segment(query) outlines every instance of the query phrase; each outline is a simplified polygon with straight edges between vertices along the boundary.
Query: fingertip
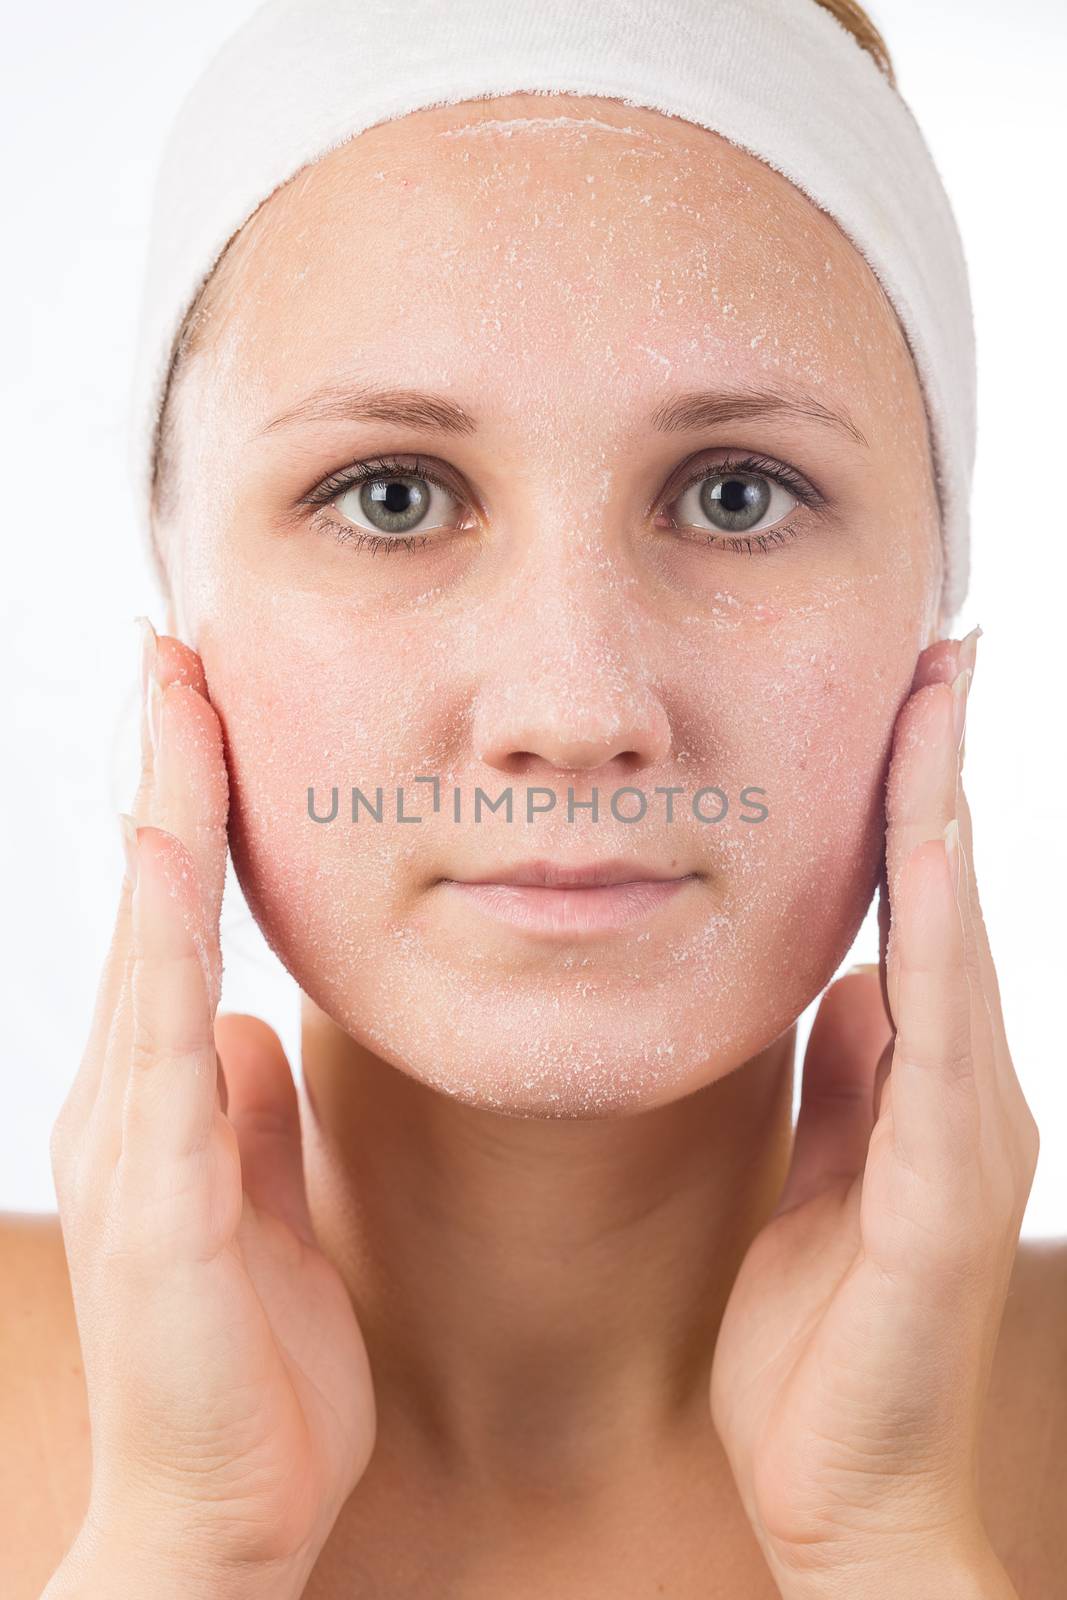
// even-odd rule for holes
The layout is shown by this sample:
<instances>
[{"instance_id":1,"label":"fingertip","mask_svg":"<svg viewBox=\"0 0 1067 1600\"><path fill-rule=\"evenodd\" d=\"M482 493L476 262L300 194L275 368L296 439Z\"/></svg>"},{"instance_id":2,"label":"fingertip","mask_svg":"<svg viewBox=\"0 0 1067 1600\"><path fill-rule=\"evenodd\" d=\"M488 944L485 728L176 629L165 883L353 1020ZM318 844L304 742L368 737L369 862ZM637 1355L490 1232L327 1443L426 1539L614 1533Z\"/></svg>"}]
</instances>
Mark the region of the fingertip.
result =
<instances>
[{"instance_id":1,"label":"fingertip","mask_svg":"<svg viewBox=\"0 0 1067 1600\"><path fill-rule=\"evenodd\" d=\"M880 962L855 964L833 981L823 998L822 1007L828 1015L834 1013L834 1023L857 1037L877 1039L879 1047L887 1031L891 1030Z\"/></svg>"},{"instance_id":2,"label":"fingertip","mask_svg":"<svg viewBox=\"0 0 1067 1600\"><path fill-rule=\"evenodd\" d=\"M910 691L911 695L925 687L940 683L951 683L957 672L956 665L961 642L951 638L936 641L921 652L917 660Z\"/></svg>"},{"instance_id":3,"label":"fingertip","mask_svg":"<svg viewBox=\"0 0 1067 1600\"><path fill-rule=\"evenodd\" d=\"M286 1051L276 1030L263 1019L253 1014L230 1012L216 1016L215 1035L216 1046L226 1066L233 1102L240 1112L250 1107L284 1109L289 1116L295 1113L297 1097L293 1073Z\"/></svg>"},{"instance_id":4,"label":"fingertip","mask_svg":"<svg viewBox=\"0 0 1067 1600\"><path fill-rule=\"evenodd\" d=\"M220 1049L225 1045L231 1054L238 1052L246 1056L252 1054L261 1059L265 1053L274 1058L284 1060L288 1068L288 1058L279 1035L271 1025L257 1015L233 1011L218 1013L215 1020L215 1036Z\"/></svg>"},{"instance_id":5,"label":"fingertip","mask_svg":"<svg viewBox=\"0 0 1067 1600\"><path fill-rule=\"evenodd\" d=\"M220 720L214 708L192 685L174 682L166 687L162 712L166 722L166 737L162 742L164 753L160 763L160 783L165 789L173 784L176 776L193 773L201 826L225 833L229 802L229 780ZM187 782L186 775L178 779Z\"/></svg>"},{"instance_id":6,"label":"fingertip","mask_svg":"<svg viewBox=\"0 0 1067 1600\"><path fill-rule=\"evenodd\" d=\"M158 635L158 671L162 685L179 684L194 690L206 700L208 696L206 676L200 655L171 634Z\"/></svg>"},{"instance_id":7,"label":"fingertip","mask_svg":"<svg viewBox=\"0 0 1067 1600\"><path fill-rule=\"evenodd\" d=\"M280 1038L275 1029L263 1019L254 1014L231 1011L222 1011L217 1015L216 1024L227 1032L234 1028L239 1028L242 1033L249 1031L260 1034L281 1048Z\"/></svg>"}]
</instances>

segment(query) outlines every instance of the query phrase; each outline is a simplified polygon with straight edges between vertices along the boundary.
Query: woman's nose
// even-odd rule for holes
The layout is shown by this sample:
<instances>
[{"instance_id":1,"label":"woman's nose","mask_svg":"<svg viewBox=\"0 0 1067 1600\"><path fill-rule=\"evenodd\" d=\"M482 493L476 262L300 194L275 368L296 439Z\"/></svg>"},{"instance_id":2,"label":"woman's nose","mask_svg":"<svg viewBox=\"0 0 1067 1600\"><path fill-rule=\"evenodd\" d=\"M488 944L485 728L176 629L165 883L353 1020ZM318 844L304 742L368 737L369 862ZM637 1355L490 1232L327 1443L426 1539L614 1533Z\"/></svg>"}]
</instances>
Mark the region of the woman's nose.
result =
<instances>
[{"instance_id":1,"label":"woman's nose","mask_svg":"<svg viewBox=\"0 0 1067 1600\"><path fill-rule=\"evenodd\" d=\"M472 731L476 756L485 764L512 775L531 775L539 769L592 771L614 762L628 773L666 761L672 746L671 724L661 697L649 675L647 653L641 649L642 621L599 567L600 574L586 572L573 584L560 583L558 575L525 591L523 602L502 618L497 643L480 665Z\"/></svg>"}]
</instances>

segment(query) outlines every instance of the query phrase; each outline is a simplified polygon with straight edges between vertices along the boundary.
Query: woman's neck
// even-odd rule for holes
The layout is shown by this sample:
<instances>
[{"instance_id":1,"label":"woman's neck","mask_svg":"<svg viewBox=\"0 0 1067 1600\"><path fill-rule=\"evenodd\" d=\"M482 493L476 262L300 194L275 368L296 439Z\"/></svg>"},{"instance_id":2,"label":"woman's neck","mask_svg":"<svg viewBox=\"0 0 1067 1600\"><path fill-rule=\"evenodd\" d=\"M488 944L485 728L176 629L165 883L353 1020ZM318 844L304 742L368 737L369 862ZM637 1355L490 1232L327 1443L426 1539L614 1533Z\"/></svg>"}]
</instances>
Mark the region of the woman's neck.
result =
<instances>
[{"instance_id":1,"label":"woman's neck","mask_svg":"<svg viewBox=\"0 0 1067 1600\"><path fill-rule=\"evenodd\" d=\"M310 1204L319 1240L350 1289L368 1348L382 1426L456 1473L525 1479L565 1467L569 1479L587 1472L591 1482L654 1439L708 1418L708 1383L716 1331L741 1259L777 1202L789 1160L795 1025L750 1062L680 1101L647 1112L599 1121L518 1119L463 1104L415 1080L358 1045L305 996L302 1012L304 1154Z\"/></svg>"}]
</instances>

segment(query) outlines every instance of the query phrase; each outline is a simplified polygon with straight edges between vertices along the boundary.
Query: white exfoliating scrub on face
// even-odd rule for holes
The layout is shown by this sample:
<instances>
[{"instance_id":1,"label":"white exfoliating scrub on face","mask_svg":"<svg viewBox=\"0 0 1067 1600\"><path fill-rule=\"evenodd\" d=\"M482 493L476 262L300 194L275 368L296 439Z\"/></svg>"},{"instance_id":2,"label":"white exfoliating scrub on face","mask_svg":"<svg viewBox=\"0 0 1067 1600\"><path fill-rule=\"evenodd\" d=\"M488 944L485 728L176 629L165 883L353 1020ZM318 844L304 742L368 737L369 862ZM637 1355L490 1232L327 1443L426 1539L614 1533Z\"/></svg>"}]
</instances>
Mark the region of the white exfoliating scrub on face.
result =
<instances>
[{"instance_id":1,"label":"white exfoliating scrub on face","mask_svg":"<svg viewBox=\"0 0 1067 1600\"><path fill-rule=\"evenodd\" d=\"M565 114L536 116L533 95L482 106L438 106L371 129L308 168L267 202L224 258L206 329L211 361L195 359L176 394L184 518L169 547L182 635L200 653L226 738L234 863L263 932L308 996L384 1060L453 1097L513 1115L614 1116L674 1100L742 1064L786 1029L839 966L871 901L884 847L883 787L894 722L921 650L935 635L943 563L922 393L896 316L870 269L832 220L780 175L716 134L638 107L561 95ZM591 937L545 937L491 918L444 882L543 857L576 865L619 855L692 880L645 916ZM267 427L323 387L362 384L440 393L477 419L477 430L447 434L337 416ZM698 474L752 456L783 466L810 491L806 503L778 484L778 517L761 542L714 529L700 508ZM311 507L307 494L354 463L396 459L432 493L424 525L388 550L360 516L359 486ZM670 430L655 426L677 394L726 389L785 392L804 406ZM630 786L657 800L637 824L611 816L610 795ZM699 822L688 798L707 785L731 797L722 823ZM476 788L515 793L515 820L471 813ZM384 821L350 821L349 791L382 786ZM557 794L553 813L524 821L527 785ZM737 798L748 785L762 791L767 820L745 824ZM309 786L324 809L337 786L339 817L325 826L308 818ZM599 791L600 817L565 815L568 787L578 802ZM424 774L439 777L442 809L433 814ZM656 789L679 787L671 825ZM396 787L421 823L396 821ZM463 821L452 820L452 790L463 793Z\"/></svg>"}]
</instances>

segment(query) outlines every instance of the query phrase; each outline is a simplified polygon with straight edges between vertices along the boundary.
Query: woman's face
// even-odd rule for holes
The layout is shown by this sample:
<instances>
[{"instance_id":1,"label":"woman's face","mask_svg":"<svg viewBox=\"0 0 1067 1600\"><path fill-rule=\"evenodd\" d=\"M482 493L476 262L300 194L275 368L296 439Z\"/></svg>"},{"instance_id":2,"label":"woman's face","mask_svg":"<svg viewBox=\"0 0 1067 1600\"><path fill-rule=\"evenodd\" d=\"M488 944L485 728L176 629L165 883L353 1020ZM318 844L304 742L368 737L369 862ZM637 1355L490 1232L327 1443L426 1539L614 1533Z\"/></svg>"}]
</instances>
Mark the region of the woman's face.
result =
<instances>
[{"instance_id":1,"label":"woman's face","mask_svg":"<svg viewBox=\"0 0 1067 1600\"><path fill-rule=\"evenodd\" d=\"M243 890L268 939L304 990L357 1040L417 1078L469 1103L533 1116L610 1115L670 1102L739 1066L788 1027L844 959L877 883L883 838L882 790L893 726L921 650L937 635L942 553L919 384L895 317L870 270L834 224L779 174L714 134L656 113L593 97L522 95L419 112L368 131L307 169L260 208L223 261L206 344L177 389L181 524L158 530L173 581L175 628L201 655L229 748L232 853ZM572 865L616 857L687 881L647 915L608 931L552 934L499 921L448 880L491 876L537 857ZM443 401L401 421L357 410L375 390L426 390ZM337 484L347 468L385 460L376 483ZM382 787L382 821L350 811L353 786L374 803ZM514 811L473 811L477 788L493 802L510 787ZM747 478L714 472L749 458ZM442 426L456 406L472 420Z\"/></svg>"}]
</instances>

